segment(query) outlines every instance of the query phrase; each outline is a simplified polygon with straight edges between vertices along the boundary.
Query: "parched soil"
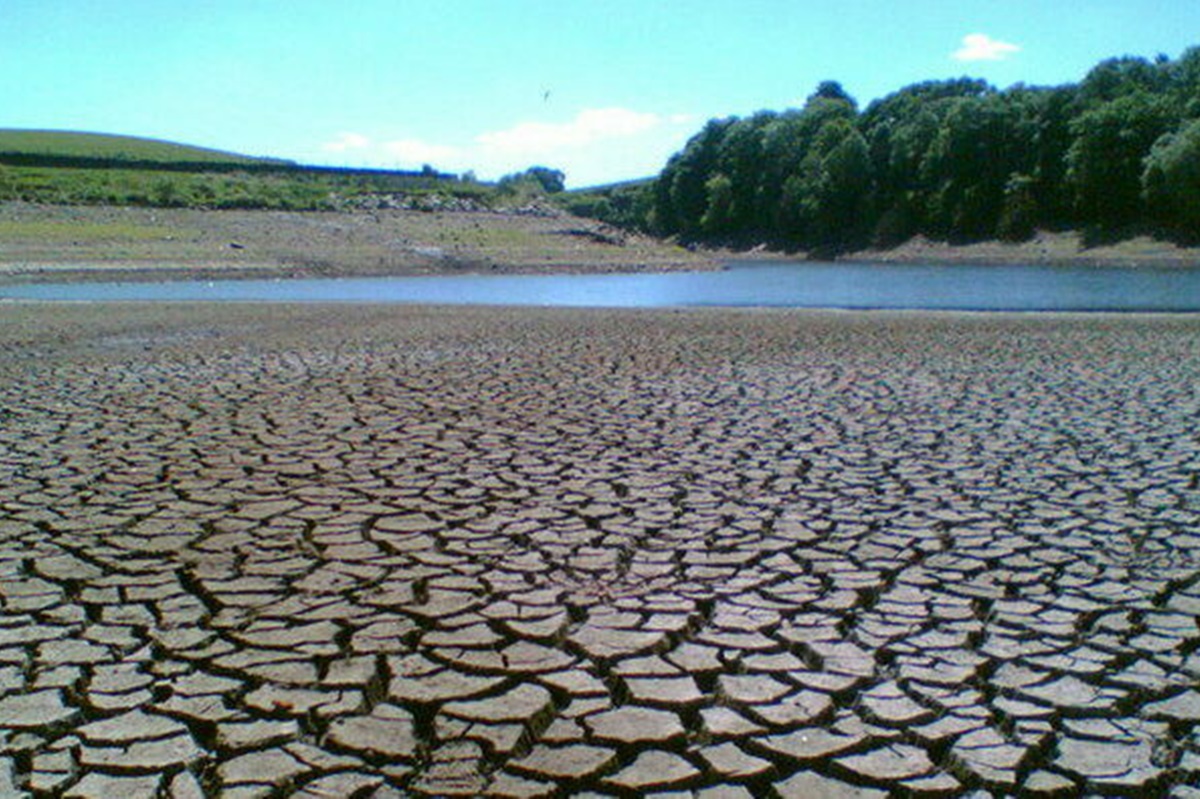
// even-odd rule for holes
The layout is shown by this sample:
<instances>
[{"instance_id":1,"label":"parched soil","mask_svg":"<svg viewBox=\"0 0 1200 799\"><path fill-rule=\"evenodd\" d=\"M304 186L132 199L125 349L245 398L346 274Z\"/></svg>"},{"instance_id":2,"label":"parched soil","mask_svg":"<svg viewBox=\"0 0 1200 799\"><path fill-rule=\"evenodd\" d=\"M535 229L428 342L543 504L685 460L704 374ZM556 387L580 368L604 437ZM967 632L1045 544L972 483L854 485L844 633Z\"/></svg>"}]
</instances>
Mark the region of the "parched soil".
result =
<instances>
[{"instance_id":1,"label":"parched soil","mask_svg":"<svg viewBox=\"0 0 1200 799\"><path fill-rule=\"evenodd\" d=\"M716 269L713 258L651 239L625 233L593 221L551 212L412 211L387 209L346 212L206 211L201 210L46 206L0 203L0 281L129 280L207 279L253 277L327 277L479 273L547 273Z\"/></svg>"},{"instance_id":2,"label":"parched soil","mask_svg":"<svg viewBox=\"0 0 1200 799\"><path fill-rule=\"evenodd\" d=\"M0 794L83 797L234 796L488 796L645 795L755 797L982 795L1193 796L1200 768L1200 320L1188 316L946 315L756 311L604 311L410 307L12 304L0 312Z\"/></svg>"}]
</instances>

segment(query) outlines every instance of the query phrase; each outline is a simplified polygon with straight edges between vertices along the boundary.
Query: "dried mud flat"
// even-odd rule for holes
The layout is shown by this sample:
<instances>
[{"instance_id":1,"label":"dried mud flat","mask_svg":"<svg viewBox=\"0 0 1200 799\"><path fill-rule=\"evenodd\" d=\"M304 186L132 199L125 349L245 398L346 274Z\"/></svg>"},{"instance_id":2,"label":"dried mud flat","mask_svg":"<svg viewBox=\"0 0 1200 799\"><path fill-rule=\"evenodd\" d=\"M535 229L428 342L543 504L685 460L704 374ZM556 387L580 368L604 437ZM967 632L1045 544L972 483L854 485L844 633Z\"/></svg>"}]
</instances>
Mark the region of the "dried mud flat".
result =
<instances>
[{"instance_id":1,"label":"dried mud flat","mask_svg":"<svg viewBox=\"0 0 1200 799\"><path fill-rule=\"evenodd\" d=\"M1196 797L1200 772L1200 321L1189 317L943 316L740 311L602 312L380 307L11 305L0 321L0 794L77 797L661 795L665 796L1116 795Z\"/></svg>"}]
</instances>

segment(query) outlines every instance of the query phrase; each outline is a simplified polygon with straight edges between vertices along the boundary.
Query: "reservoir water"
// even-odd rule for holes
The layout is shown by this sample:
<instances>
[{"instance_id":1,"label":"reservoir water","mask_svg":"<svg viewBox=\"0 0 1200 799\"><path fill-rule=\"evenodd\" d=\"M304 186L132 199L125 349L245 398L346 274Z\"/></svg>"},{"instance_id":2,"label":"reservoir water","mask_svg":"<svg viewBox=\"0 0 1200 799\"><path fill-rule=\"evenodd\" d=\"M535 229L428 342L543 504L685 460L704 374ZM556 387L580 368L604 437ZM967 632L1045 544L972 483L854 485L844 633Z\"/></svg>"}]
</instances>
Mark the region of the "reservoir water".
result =
<instances>
[{"instance_id":1,"label":"reservoir water","mask_svg":"<svg viewBox=\"0 0 1200 799\"><path fill-rule=\"evenodd\" d=\"M298 279L0 285L0 298L75 301L189 301L360 302L615 307L756 306L809 308L1058 311L1200 311L1200 269L1030 266L1016 265L995 266L797 262L798 263L732 263L722 271L592 275L451 276L388 278Z\"/></svg>"}]
</instances>

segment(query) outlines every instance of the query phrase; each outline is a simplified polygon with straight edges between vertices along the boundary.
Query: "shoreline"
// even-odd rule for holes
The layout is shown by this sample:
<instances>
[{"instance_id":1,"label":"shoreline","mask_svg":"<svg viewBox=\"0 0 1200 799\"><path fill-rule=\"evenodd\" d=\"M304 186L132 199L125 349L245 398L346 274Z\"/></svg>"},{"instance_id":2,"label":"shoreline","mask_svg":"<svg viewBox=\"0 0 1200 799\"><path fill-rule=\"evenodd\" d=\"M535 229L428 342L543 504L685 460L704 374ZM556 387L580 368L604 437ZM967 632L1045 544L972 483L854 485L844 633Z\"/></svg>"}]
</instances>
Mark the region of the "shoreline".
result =
<instances>
[{"instance_id":1,"label":"shoreline","mask_svg":"<svg viewBox=\"0 0 1200 799\"><path fill-rule=\"evenodd\" d=\"M892 248L870 248L842 253L831 259L812 258L819 261L883 264L921 264L937 266L969 265L974 266L1017 265L1079 267L1200 269L1200 247L1184 247L1144 235L1134 236L1107 244L1087 245L1080 231L1040 231L1026 242L1006 242L995 240L958 244L936 241L918 236ZM717 250L725 260L745 262L802 261L810 258L806 252L791 253L768 250L760 247L747 251Z\"/></svg>"},{"instance_id":2,"label":"shoreline","mask_svg":"<svg viewBox=\"0 0 1200 799\"><path fill-rule=\"evenodd\" d=\"M595 221L568 216L469 211L435 212L393 210L340 212L215 211L118 207L41 206L21 203L0 203L0 284L60 282L146 282L202 280L545 274L595 274L717 270L732 262L807 261L808 253L692 248L618 231ZM1143 236L1089 248L1079 232L1041 232L1024 243L983 242L958 246L916 238L894 248L861 250L837 256L836 261L886 264L1099 266L1127 268L1200 268L1200 248L1185 248Z\"/></svg>"}]
</instances>

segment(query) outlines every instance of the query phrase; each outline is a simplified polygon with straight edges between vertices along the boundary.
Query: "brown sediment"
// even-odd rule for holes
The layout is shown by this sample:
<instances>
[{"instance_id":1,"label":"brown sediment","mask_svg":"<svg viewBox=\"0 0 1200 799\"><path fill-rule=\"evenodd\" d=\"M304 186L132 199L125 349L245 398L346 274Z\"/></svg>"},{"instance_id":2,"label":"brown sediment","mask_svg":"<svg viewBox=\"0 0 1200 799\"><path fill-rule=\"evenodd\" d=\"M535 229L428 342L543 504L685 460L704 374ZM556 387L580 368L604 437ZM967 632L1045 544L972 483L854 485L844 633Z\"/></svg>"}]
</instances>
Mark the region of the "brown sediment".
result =
<instances>
[{"instance_id":1,"label":"brown sediment","mask_svg":"<svg viewBox=\"0 0 1200 799\"><path fill-rule=\"evenodd\" d=\"M726 796L965 794L1163 795L1200 779L1200 321L1188 316L1000 315L770 311L602 311L372 306L28 304L4 306L0 333L0 792L74 796L242 794L523 796L720 790Z\"/></svg>"},{"instance_id":2,"label":"brown sediment","mask_svg":"<svg viewBox=\"0 0 1200 799\"><path fill-rule=\"evenodd\" d=\"M578 273L715 269L716 259L647 237L624 233L595 222L553 212L419 211L387 209L343 212L293 212L46 206L0 203L0 282L94 281L379 276L446 274Z\"/></svg>"}]
</instances>

